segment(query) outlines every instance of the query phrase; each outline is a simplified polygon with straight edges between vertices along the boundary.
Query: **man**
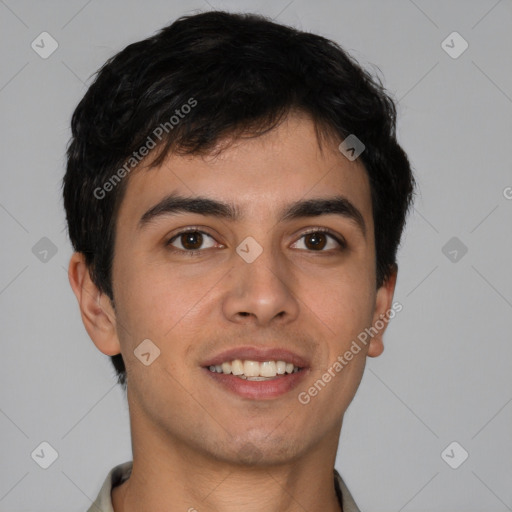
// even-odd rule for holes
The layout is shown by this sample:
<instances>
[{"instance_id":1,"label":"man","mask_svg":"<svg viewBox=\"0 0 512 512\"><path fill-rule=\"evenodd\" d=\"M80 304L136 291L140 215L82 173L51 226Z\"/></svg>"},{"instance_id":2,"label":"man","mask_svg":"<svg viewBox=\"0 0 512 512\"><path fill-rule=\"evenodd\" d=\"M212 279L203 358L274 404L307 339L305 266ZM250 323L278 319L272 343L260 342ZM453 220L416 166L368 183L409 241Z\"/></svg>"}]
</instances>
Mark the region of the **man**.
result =
<instances>
[{"instance_id":1,"label":"man","mask_svg":"<svg viewBox=\"0 0 512 512\"><path fill-rule=\"evenodd\" d=\"M74 249L68 273L88 333L99 350L111 357L129 404L133 460L113 468L90 511L114 512L157 511L358 511L354 499L334 467L343 417L362 379L366 358L382 354L384 329L398 306L392 303L397 274L396 253L415 187L408 159L395 139L395 106L382 87L334 42L252 15L210 12L181 18L151 38L128 46L104 65L74 113L63 193L70 236Z\"/></svg>"}]
</instances>

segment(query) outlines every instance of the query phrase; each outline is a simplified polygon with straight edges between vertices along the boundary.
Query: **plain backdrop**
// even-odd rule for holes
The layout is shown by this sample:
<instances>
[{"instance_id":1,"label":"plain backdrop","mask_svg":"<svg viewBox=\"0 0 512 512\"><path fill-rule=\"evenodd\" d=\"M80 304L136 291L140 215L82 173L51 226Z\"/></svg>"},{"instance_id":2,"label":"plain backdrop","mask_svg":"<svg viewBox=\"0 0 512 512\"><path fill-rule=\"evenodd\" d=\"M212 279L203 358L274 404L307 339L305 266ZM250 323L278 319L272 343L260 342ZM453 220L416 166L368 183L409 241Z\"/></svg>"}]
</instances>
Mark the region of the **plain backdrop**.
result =
<instances>
[{"instance_id":1,"label":"plain backdrop","mask_svg":"<svg viewBox=\"0 0 512 512\"><path fill-rule=\"evenodd\" d=\"M91 82L91 75L110 57L130 43L149 36L181 15L213 9L260 12L281 22L335 39L366 67L381 75L387 88L399 102L398 138L411 160L420 189L399 250L399 276L394 299L404 305L385 333L385 352L378 358L369 360L360 388L346 415L336 464L363 512L415 511L502 512L512 509L512 281L510 269L512 258L512 69L512 1L340 0L169 1L74 0L70 1L1 0L0 5L1 70L0 81L1 141L0 224L3 244L0 254L0 306L2 338L0 364L0 512L83 512L92 504L110 468L132 458L127 404L108 357L98 351L86 333L66 274L71 251L60 193L71 114ZM36 456L42 449L58 458L46 469L41 468ZM46 52L59 45L46 59L30 45L44 37Z\"/></svg>"}]
</instances>

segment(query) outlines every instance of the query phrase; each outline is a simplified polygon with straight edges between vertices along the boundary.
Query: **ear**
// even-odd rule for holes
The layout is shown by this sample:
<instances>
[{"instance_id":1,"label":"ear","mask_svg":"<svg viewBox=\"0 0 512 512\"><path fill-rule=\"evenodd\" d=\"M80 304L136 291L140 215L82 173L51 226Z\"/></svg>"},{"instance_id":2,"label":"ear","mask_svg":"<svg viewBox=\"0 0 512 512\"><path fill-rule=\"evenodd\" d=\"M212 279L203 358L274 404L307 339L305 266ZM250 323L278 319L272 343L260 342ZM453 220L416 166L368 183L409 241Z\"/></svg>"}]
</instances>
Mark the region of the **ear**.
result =
<instances>
[{"instance_id":1,"label":"ear","mask_svg":"<svg viewBox=\"0 0 512 512\"><path fill-rule=\"evenodd\" d=\"M384 349L383 340L383 336L389 321L389 312L392 308L392 302L396 283L398 268L395 263L392 271L389 276L377 291L375 309L372 324L372 333L374 333L371 339L367 355L370 357L376 357L382 354Z\"/></svg>"},{"instance_id":2,"label":"ear","mask_svg":"<svg viewBox=\"0 0 512 512\"><path fill-rule=\"evenodd\" d=\"M117 334L116 325L116 316L109 297L100 291L91 279L89 271L82 253L75 252L71 257L68 270L68 276L71 286L79 304L82 320L87 331L90 337L98 349L103 353L107 355L116 355L121 352L120 345Z\"/></svg>"}]
</instances>

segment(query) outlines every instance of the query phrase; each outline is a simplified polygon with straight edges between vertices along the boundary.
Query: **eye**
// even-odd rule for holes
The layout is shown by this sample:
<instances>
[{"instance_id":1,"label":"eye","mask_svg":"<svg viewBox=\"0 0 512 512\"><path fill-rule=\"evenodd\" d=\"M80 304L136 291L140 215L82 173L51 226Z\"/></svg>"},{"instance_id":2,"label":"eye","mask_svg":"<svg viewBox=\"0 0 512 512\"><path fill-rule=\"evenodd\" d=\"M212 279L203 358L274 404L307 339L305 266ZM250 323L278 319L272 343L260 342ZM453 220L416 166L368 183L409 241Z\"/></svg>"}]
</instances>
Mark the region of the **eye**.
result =
<instances>
[{"instance_id":1,"label":"eye","mask_svg":"<svg viewBox=\"0 0 512 512\"><path fill-rule=\"evenodd\" d=\"M179 232L168 241L166 245L170 245L177 248L178 251L190 253L198 252L205 241L205 237L207 237L213 241L213 237L203 231L196 229L190 229ZM214 244L207 247L202 247L204 249L214 247ZM175 245L176 242L179 246Z\"/></svg>"},{"instance_id":2,"label":"eye","mask_svg":"<svg viewBox=\"0 0 512 512\"><path fill-rule=\"evenodd\" d=\"M213 237L207 233L196 228L191 228L182 231L174 235L166 244L168 246L173 246L176 251L189 255L197 255L204 249L212 248L216 245ZM294 247L304 238L304 248L310 252L331 252L328 250L340 250L345 249L347 245L343 237L335 235L325 228L315 228L315 229L303 234L298 241L293 244L291 248L296 248L303 249L300 247ZM206 237L211 240L210 245L205 247L204 244Z\"/></svg>"},{"instance_id":3,"label":"eye","mask_svg":"<svg viewBox=\"0 0 512 512\"><path fill-rule=\"evenodd\" d=\"M328 252L328 249L342 249L346 248L346 243L342 237L339 237L333 234L329 230L322 228L315 228L315 229L303 234L299 240L304 239L305 248L313 252ZM329 248L329 238L331 245ZM296 242L295 245L300 242ZM323 250L326 248L327 246L327 250Z\"/></svg>"}]
</instances>

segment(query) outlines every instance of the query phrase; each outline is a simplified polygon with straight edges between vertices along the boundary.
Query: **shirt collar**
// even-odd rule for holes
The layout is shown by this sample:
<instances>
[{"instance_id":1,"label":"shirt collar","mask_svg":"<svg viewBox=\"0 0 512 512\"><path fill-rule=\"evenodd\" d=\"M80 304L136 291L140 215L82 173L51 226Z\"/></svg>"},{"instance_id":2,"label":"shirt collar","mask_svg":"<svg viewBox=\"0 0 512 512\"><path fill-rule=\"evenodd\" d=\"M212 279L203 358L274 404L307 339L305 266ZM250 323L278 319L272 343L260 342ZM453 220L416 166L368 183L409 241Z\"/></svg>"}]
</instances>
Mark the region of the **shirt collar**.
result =
<instances>
[{"instance_id":1,"label":"shirt collar","mask_svg":"<svg viewBox=\"0 0 512 512\"><path fill-rule=\"evenodd\" d=\"M130 477L133 465L133 461L127 461L112 468L107 477L96 499L87 512L114 512L111 497L111 492L113 488L121 484ZM335 488L338 499L342 504L343 512L360 512L360 511L347 487L336 469L334 469L334 476Z\"/></svg>"}]
</instances>

